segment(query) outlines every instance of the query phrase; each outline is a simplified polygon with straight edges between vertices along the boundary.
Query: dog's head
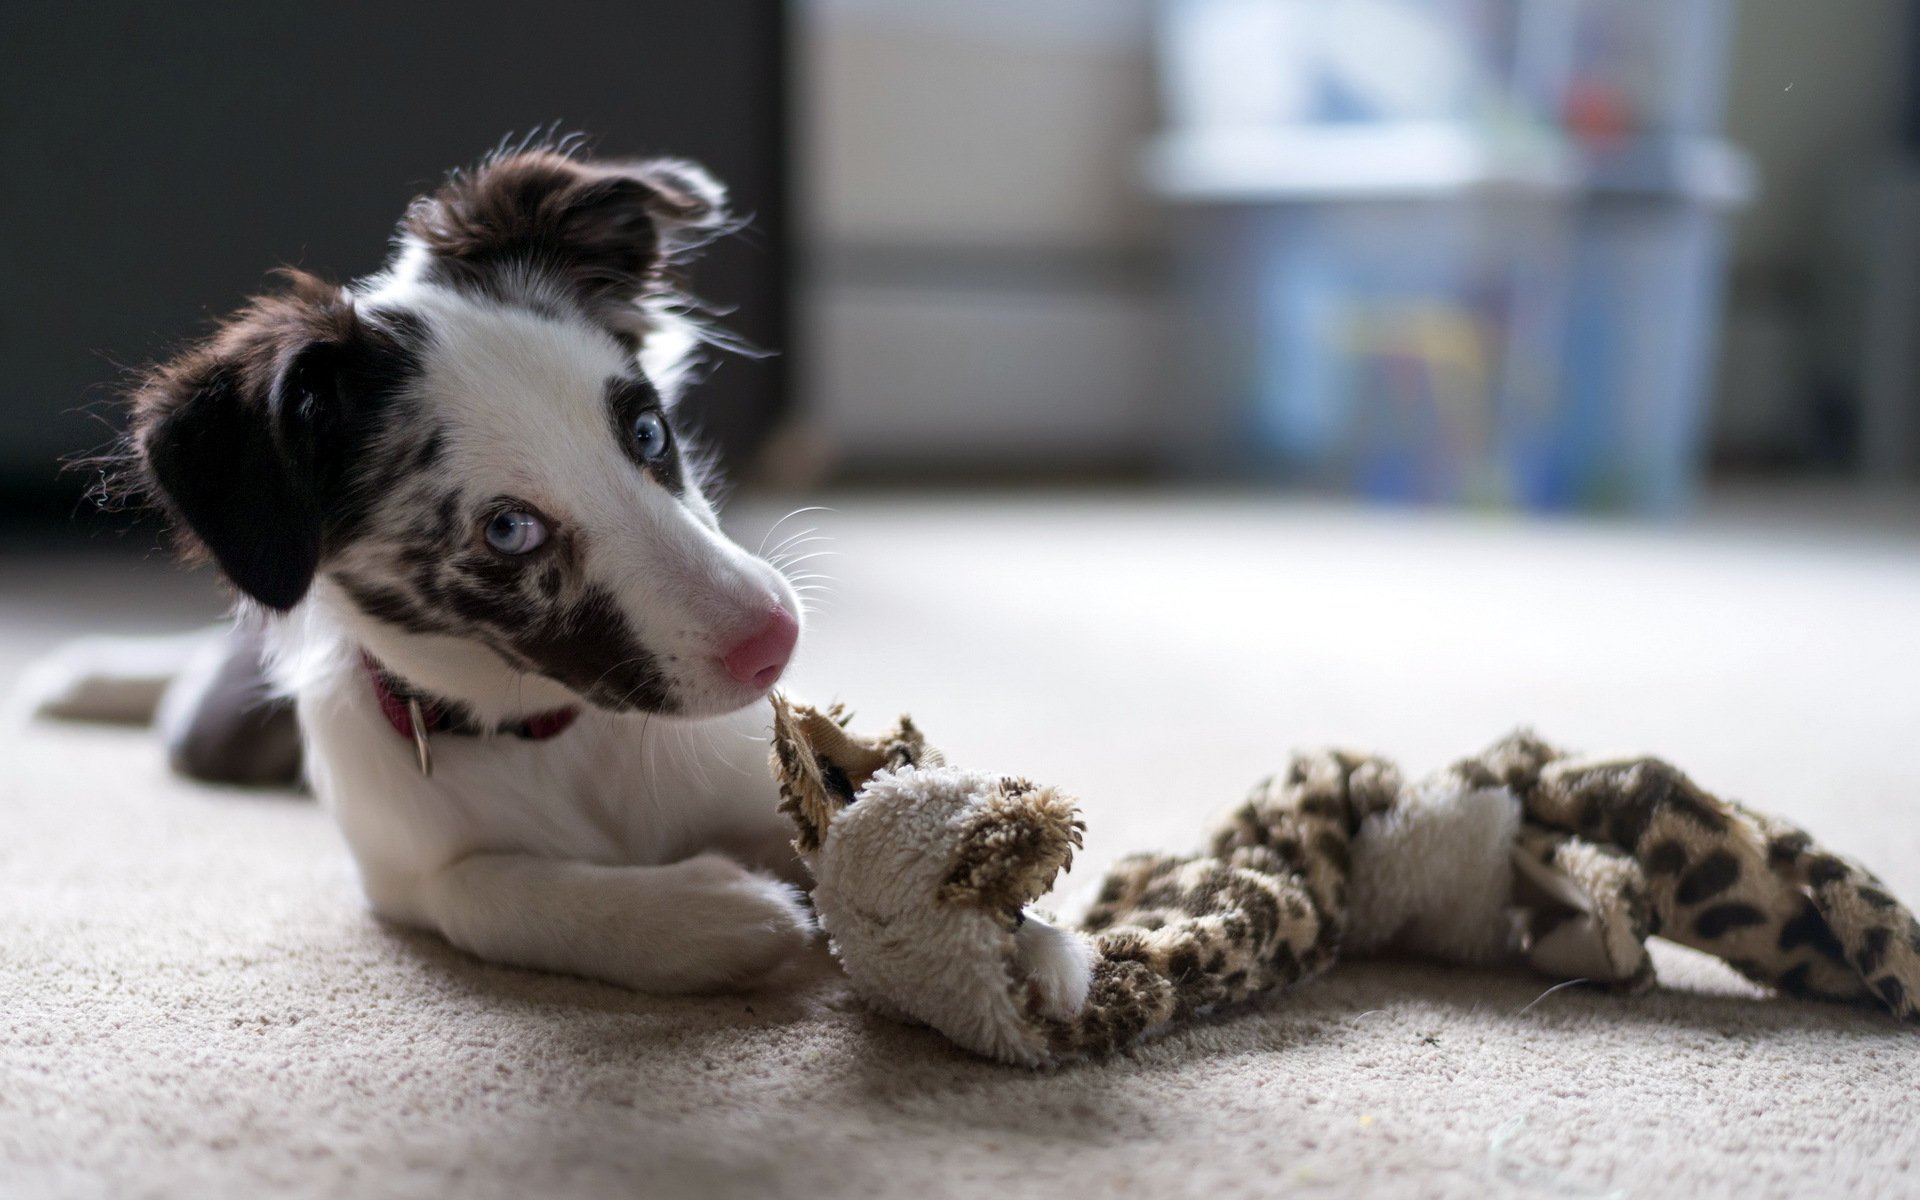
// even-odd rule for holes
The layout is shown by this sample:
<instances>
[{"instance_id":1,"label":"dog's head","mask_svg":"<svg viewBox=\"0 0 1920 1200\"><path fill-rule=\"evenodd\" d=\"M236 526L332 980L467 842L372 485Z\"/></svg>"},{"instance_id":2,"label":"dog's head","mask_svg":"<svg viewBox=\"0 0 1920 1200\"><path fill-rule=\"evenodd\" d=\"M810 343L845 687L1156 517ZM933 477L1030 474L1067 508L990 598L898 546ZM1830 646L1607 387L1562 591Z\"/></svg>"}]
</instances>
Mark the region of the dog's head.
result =
<instances>
[{"instance_id":1,"label":"dog's head","mask_svg":"<svg viewBox=\"0 0 1920 1200\"><path fill-rule=\"evenodd\" d=\"M673 411L690 328L673 314L672 268L683 253L728 227L723 192L698 166L670 160L604 164L538 149L498 156L415 202L400 225L394 258L381 274L344 288L290 271L281 290L232 315L212 337L150 373L134 394L130 449L136 473L171 515L189 550L210 556L239 591L267 609L287 612L317 594L378 637L450 638L478 645L526 676L547 678L602 709L704 715L735 709L766 692L797 640L797 598L780 573L724 537L703 488L703 469Z\"/></svg>"}]
</instances>

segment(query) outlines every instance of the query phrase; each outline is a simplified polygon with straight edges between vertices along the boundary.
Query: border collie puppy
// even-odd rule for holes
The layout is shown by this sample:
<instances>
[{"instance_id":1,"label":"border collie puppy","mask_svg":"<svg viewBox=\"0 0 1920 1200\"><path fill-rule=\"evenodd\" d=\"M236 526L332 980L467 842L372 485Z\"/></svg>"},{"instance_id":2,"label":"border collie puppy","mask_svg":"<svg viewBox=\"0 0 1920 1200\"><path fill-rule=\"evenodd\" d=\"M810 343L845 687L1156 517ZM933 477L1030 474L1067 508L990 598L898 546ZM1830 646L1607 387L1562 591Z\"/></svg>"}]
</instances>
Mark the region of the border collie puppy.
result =
<instances>
[{"instance_id":1,"label":"border collie puppy","mask_svg":"<svg viewBox=\"0 0 1920 1200\"><path fill-rule=\"evenodd\" d=\"M780 572L723 536L674 412L683 368L700 338L674 292L673 267L688 251L729 228L722 189L697 166L679 161L592 162L559 148L503 152L411 205L383 271L343 287L287 271L283 287L228 318L213 336L150 372L133 394L127 477L167 511L187 552L212 558L249 607L265 611L272 673L297 704L307 777L346 835L373 910L496 962L573 973L652 992L747 985L780 964L812 937L800 893L764 870L791 870L792 855L765 759L766 698L800 637L796 592Z\"/></svg>"}]
</instances>

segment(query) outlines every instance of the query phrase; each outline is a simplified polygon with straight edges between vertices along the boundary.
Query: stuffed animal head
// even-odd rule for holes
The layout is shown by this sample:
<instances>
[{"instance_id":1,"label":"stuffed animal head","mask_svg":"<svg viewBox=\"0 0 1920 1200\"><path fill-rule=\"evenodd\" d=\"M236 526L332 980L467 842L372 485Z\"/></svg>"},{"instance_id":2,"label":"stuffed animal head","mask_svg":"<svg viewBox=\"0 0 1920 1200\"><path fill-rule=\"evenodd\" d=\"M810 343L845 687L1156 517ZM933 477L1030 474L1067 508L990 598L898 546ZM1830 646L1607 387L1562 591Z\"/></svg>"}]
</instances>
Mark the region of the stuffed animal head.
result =
<instances>
[{"instance_id":1,"label":"stuffed animal head","mask_svg":"<svg viewBox=\"0 0 1920 1200\"><path fill-rule=\"evenodd\" d=\"M903 715L889 733L878 737L861 737L847 732L848 715L839 704L823 711L802 705L793 705L777 694L772 697L774 717L772 765L782 798L781 810L793 819L798 829L794 847L805 857L820 849L836 816L854 802L860 789L880 770L939 765L944 759L929 745L909 717Z\"/></svg>"},{"instance_id":2,"label":"stuffed animal head","mask_svg":"<svg viewBox=\"0 0 1920 1200\"><path fill-rule=\"evenodd\" d=\"M838 708L824 713L776 699L772 761L786 811L796 823L796 847L814 874L813 900L823 929L857 990L889 1012L929 1024L960 1043L1010 1061L1041 1061L1047 1038L1022 966L1018 937L1027 905L1046 893L1081 842L1082 825L1069 798L1019 778L948 767L907 718L879 738L850 735Z\"/></svg>"}]
</instances>

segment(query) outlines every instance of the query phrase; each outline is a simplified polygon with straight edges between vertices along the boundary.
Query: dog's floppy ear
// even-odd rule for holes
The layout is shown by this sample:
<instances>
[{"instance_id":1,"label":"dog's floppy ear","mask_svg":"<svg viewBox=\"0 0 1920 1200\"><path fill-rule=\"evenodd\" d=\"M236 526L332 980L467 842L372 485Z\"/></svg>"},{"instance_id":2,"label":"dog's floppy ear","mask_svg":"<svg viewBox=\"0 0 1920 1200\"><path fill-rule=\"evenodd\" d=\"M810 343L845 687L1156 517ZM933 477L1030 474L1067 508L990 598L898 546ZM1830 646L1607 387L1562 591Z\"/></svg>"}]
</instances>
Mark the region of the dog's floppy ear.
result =
<instances>
[{"instance_id":1,"label":"dog's floppy ear","mask_svg":"<svg viewBox=\"0 0 1920 1200\"><path fill-rule=\"evenodd\" d=\"M486 288L491 274L502 269L538 271L555 280L589 307L626 304L666 286L666 275L676 259L730 227L724 189L698 165L679 159L604 161L577 159L559 151L539 149L501 155L451 177L439 190L415 202L402 223L402 236L418 241L430 254L433 268L450 282Z\"/></svg>"},{"instance_id":2,"label":"dog's floppy ear","mask_svg":"<svg viewBox=\"0 0 1920 1200\"><path fill-rule=\"evenodd\" d=\"M341 433L351 415L352 398L343 386L346 366L361 331L351 300L343 290L291 271L287 293L259 298L225 323L213 337L152 372L133 395L132 455L149 492L170 513L188 553L204 549L240 591L271 609L287 611L305 595L320 561L327 503L343 471Z\"/></svg>"}]
</instances>

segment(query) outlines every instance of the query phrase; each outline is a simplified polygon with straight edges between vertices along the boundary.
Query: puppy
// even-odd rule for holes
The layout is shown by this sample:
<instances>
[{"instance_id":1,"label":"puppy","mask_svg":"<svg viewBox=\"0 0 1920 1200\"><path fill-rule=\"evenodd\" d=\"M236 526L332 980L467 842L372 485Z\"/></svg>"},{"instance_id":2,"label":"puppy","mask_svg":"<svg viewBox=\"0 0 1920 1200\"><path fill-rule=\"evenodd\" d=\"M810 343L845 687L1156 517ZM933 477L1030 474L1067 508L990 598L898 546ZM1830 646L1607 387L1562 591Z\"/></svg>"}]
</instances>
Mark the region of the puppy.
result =
<instances>
[{"instance_id":1,"label":"puppy","mask_svg":"<svg viewBox=\"0 0 1920 1200\"><path fill-rule=\"evenodd\" d=\"M675 407L701 330L683 316L672 272L687 253L730 227L722 188L690 162L584 160L565 146L500 153L412 204L380 273L341 287L299 272L225 321L211 337L150 372L134 391L123 482L164 507L189 553L210 557L264 624L272 675L296 702L308 780L345 835L373 910L492 961L587 976L650 992L694 991L750 984L791 956L813 933L799 893L764 870L792 865L764 750L769 694L800 638L798 595L781 572L723 536Z\"/></svg>"}]
</instances>

